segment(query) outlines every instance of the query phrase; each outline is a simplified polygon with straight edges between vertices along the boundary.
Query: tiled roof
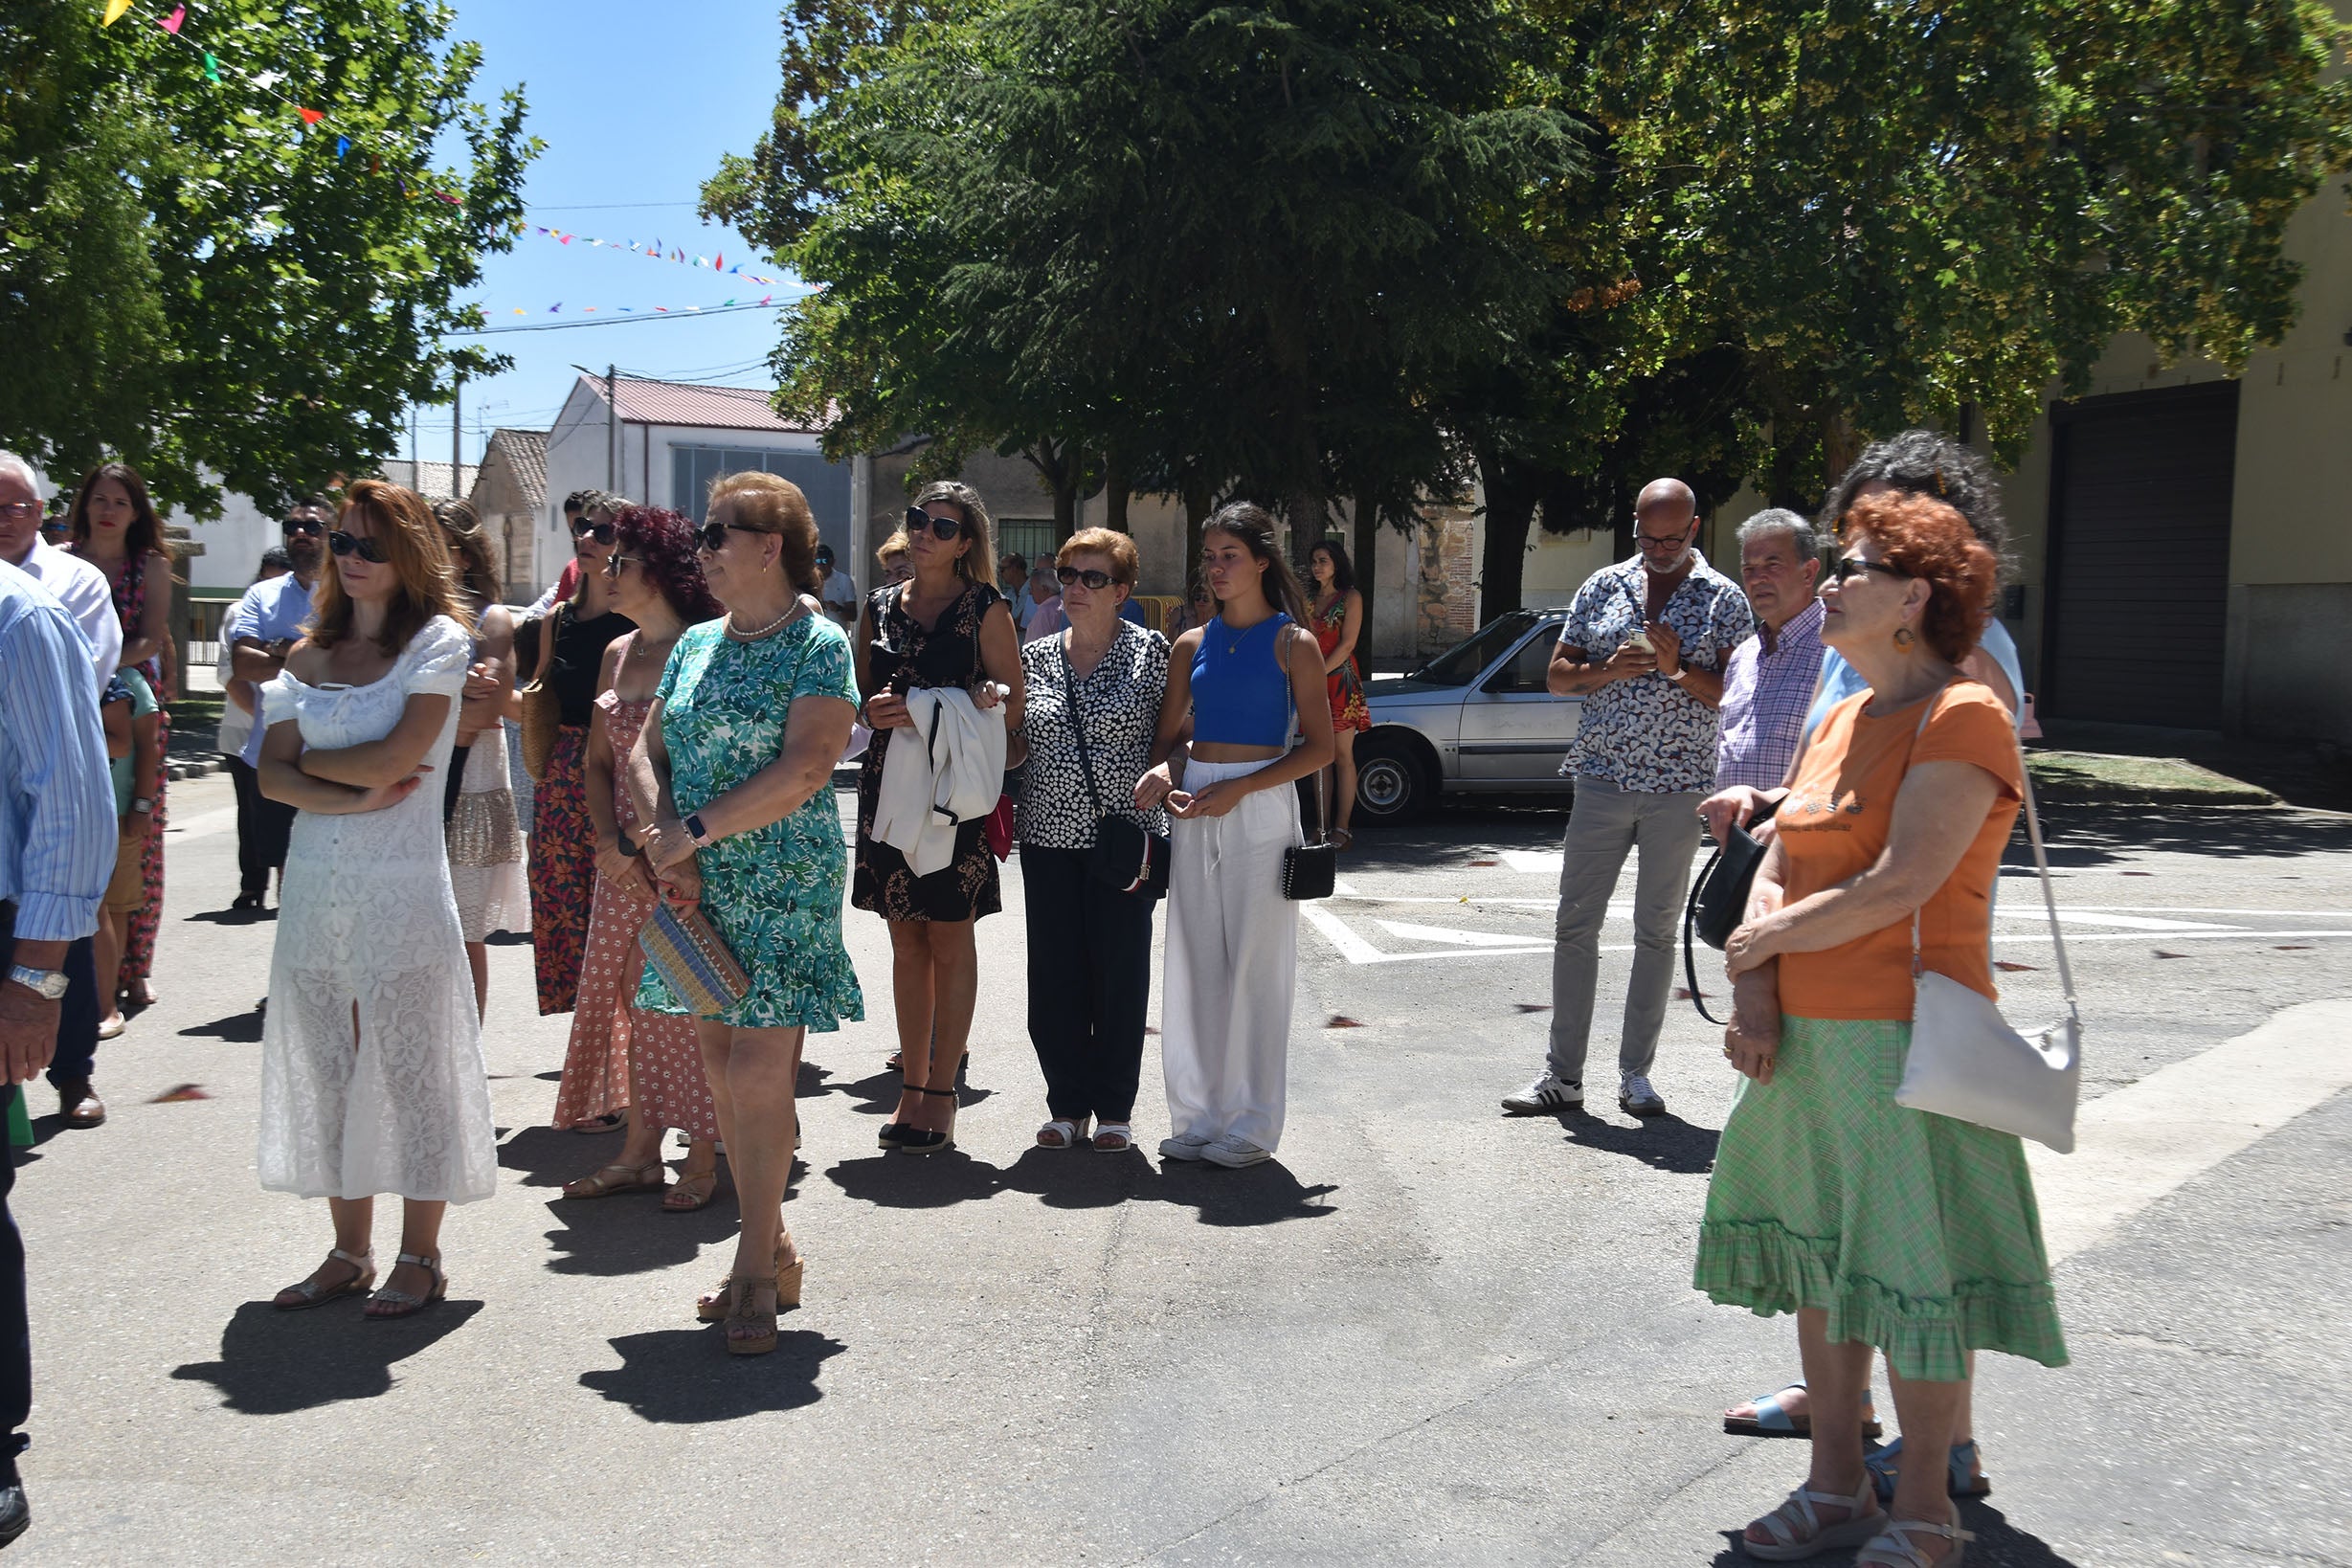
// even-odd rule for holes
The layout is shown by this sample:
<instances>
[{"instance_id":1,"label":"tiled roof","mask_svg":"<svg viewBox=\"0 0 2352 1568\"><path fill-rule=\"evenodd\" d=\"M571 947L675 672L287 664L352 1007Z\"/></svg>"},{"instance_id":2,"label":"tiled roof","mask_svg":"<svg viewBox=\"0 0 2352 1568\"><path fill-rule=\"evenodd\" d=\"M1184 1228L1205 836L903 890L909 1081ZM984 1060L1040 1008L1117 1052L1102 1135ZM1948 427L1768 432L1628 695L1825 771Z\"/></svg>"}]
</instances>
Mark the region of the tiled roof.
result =
<instances>
[{"instance_id":1,"label":"tiled roof","mask_svg":"<svg viewBox=\"0 0 2352 1568\"><path fill-rule=\"evenodd\" d=\"M545 505L548 483L547 459L547 432L502 427L494 432L489 442L489 450L504 454L530 510L535 513Z\"/></svg>"},{"instance_id":2,"label":"tiled roof","mask_svg":"<svg viewBox=\"0 0 2352 1568\"><path fill-rule=\"evenodd\" d=\"M804 426L780 417L770 405L771 392L768 389L696 385L623 377L616 382L619 416L626 421L650 424L700 426L799 434L817 434ZM602 396L602 378L591 378L589 384Z\"/></svg>"},{"instance_id":3,"label":"tiled roof","mask_svg":"<svg viewBox=\"0 0 2352 1568\"><path fill-rule=\"evenodd\" d=\"M381 464L381 478L414 491L428 501L470 495L480 466L465 463L459 471L457 487L453 489L451 482L451 465L444 461L414 462L408 459L388 459Z\"/></svg>"}]
</instances>

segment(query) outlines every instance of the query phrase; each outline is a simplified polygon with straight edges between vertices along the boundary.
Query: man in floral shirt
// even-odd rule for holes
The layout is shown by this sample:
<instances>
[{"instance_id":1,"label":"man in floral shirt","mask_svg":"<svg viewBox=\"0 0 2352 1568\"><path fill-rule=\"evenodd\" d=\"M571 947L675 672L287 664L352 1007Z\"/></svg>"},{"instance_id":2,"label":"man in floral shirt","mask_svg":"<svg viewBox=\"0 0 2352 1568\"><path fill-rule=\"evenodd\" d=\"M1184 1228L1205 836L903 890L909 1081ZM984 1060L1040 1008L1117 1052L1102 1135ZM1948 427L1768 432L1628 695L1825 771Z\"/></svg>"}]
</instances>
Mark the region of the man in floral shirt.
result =
<instances>
[{"instance_id":1,"label":"man in floral shirt","mask_svg":"<svg viewBox=\"0 0 2352 1568\"><path fill-rule=\"evenodd\" d=\"M1722 674L1729 653L1755 633L1755 618L1740 587L1709 567L1695 547L1698 525L1694 495L1679 481L1662 478L1644 488L1635 505L1636 558L1597 572L1578 591L1551 663L1548 683L1553 694L1584 698L1576 744L1562 771L1576 781L1556 919L1552 1018L1547 1068L1527 1086L1503 1098L1503 1109L1518 1115L1555 1111L1579 1104L1598 977L1599 935L1627 853L1639 848L1634 917L1637 940L1619 1053L1621 1109L1639 1117L1663 1114L1666 1108L1648 1081L1671 984L1676 928L1701 830L1697 804L1714 788Z\"/></svg>"}]
</instances>

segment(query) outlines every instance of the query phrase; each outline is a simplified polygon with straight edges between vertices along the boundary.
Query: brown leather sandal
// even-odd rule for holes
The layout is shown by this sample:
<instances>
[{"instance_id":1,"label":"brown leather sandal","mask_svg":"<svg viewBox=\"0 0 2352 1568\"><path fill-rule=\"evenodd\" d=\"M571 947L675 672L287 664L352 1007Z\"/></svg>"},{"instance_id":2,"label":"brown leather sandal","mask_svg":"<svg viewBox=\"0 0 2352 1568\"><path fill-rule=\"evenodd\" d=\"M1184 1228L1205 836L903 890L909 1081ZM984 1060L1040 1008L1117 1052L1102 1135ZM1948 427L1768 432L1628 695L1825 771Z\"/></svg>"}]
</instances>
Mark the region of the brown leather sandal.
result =
<instances>
[{"instance_id":1,"label":"brown leather sandal","mask_svg":"<svg viewBox=\"0 0 2352 1568\"><path fill-rule=\"evenodd\" d=\"M785 1243L779 1241L774 1280L780 1306L796 1307L800 1301L805 1257L796 1253L789 1265L784 1262ZM728 1316L734 1277L729 1273L714 1290L697 1298L696 1315L704 1323L721 1322Z\"/></svg>"},{"instance_id":2,"label":"brown leather sandal","mask_svg":"<svg viewBox=\"0 0 2352 1568\"><path fill-rule=\"evenodd\" d=\"M602 1167L588 1176L564 1184L561 1195L568 1199L600 1198L621 1193L662 1190L666 1183L666 1169L658 1158L641 1167L614 1164Z\"/></svg>"},{"instance_id":3,"label":"brown leather sandal","mask_svg":"<svg viewBox=\"0 0 2352 1568\"><path fill-rule=\"evenodd\" d=\"M372 1254L354 1255L336 1247L328 1255L328 1262L345 1264L354 1270L352 1277L339 1284L328 1286L318 1284L318 1274L325 1269L325 1264L311 1276L278 1292L272 1303L275 1309L281 1311L309 1310L350 1295L365 1295L371 1288L377 1273Z\"/></svg>"},{"instance_id":4,"label":"brown leather sandal","mask_svg":"<svg viewBox=\"0 0 2352 1568\"><path fill-rule=\"evenodd\" d=\"M661 1206L665 1213L692 1213L707 1205L714 1199L719 1175L715 1168L707 1171L683 1175L667 1189Z\"/></svg>"}]
</instances>

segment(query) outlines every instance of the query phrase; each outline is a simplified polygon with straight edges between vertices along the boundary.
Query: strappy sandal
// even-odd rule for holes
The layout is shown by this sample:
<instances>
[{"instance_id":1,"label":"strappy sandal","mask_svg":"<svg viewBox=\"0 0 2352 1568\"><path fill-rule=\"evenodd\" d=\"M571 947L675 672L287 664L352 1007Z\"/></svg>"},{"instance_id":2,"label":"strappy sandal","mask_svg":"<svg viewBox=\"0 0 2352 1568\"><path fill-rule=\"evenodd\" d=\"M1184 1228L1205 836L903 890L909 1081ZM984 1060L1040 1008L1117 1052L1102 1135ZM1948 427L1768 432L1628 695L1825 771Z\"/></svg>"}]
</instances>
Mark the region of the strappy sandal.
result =
<instances>
[{"instance_id":1,"label":"strappy sandal","mask_svg":"<svg viewBox=\"0 0 2352 1568\"><path fill-rule=\"evenodd\" d=\"M1870 1539L1854 1558L1854 1568L1960 1568L1964 1557L1965 1543L1974 1538L1973 1534L1956 1525L1914 1520L1895 1520L1888 1522L1880 1534ZM1931 1558L1911 1538L1914 1534L1941 1537L1951 1545L1947 1554Z\"/></svg>"},{"instance_id":2,"label":"strappy sandal","mask_svg":"<svg viewBox=\"0 0 2352 1568\"><path fill-rule=\"evenodd\" d=\"M568 1199L593 1199L635 1191L660 1191L665 1186L665 1167L658 1158L642 1167L614 1164L601 1167L590 1175L567 1183L562 1190L562 1197Z\"/></svg>"},{"instance_id":3,"label":"strappy sandal","mask_svg":"<svg viewBox=\"0 0 2352 1568\"><path fill-rule=\"evenodd\" d=\"M440 1258L402 1252L395 1258L398 1265L413 1265L427 1269L433 1277L433 1286L423 1297L388 1288L376 1291L364 1310L364 1315L371 1319L397 1319L416 1314L427 1307L445 1299L448 1280L440 1267Z\"/></svg>"},{"instance_id":4,"label":"strappy sandal","mask_svg":"<svg viewBox=\"0 0 2352 1568\"><path fill-rule=\"evenodd\" d=\"M903 1072L903 1053L894 1051L885 1061L885 1070ZM969 1069L970 1053L967 1049L959 1059L958 1071L959 1075Z\"/></svg>"},{"instance_id":5,"label":"strappy sandal","mask_svg":"<svg viewBox=\"0 0 2352 1568\"><path fill-rule=\"evenodd\" d=\"M1723 1423L1725 1432L1734 1435L1775 1437L1783 1436L1809 1437L1811 1433L1810 1412L1790 1412L1783 1407L1783 1396L1807 1386L1801 1380L1769 1395L1758 1396L1747 1401L1754 1414L1746 1417L1726 1410ZM1867 1439L1875 1439L1882 1435L1883 1427L1875 1416L1873 1399L1866 1392L1863 1407L1862 1435ZM1882 1496L1891 1495L1882 1488Z\"/></svg>"},{"instance_id":6,"label":"strappy sandal","mask_svg":"<svg viewBox=\"0 0 2352 1568\"><path fill-rule=\"evenodd\" d=\"M1947 1456L1947 1493L1954 1498L1982 1497L1992 1493L1991 1482L1979 1470L1979 1450L1975 1441L1952 1445ZM1903 1445L1900 1437L1867 1456L1864 1461L1882 1502L1892 1503L1899 1471Z\"/></svg>"},{"instance_id":7,"label":"strappy sandal","mask_svg":"<svg viewBox=\"0 0 2352 1568\"><path fill-rule=\"evenodd\" d=\"M707 1205L714 1198L718 1178L716 1167L708 1171L683 1175L668 1188L660 1206L665 1213L692 1213Z\"/></svg>"},{"instance_id":8,"label":"strappy sandal","mask_svg":"<svg viewBox=\"0 0 2352 1568\"><path fill-rule=\"evenodd\" d=\"M774 1280L780 1307L795 1307L799 1306L806 1256L795 1252L789 1266L783 1261L784 1243L779 1241ZM717 1289L697 1298L696 1308L697 1320L707 1323L724 1321L728 1314L734 1278L731 1273L721 1281Z\"/></svg>"},{"instance_id":9,"label":"strappy sandal","mask_svg":"<svg viewBox=\"0 0 2352 1568\"><path fill-rule=\"evenodd\" d=\"M954 1144L952 1116L950 1130L936 1131L914 1127L907 1124L897 1124L895 1146L903 1153L909 1154L930 1154L954 1148ZM947 1098L953 1102L957 1097L954 1089L935 1089L921 1086L907 1085L913 1091L923 1095Z\"/></svg>"},{"instance_id":10,"label":"strappy sandal","mask_svg":"<svg viewBox=\"0 0 2352 1568\"><path fill-rule=\"evenodd\" d=\"M276 1310L285 1311L309 1310L347 1296L366 1294L372 1286L375 1276L375 1263L371 1252L356 1256L338 1247L328 1253L328 1262L342 1262L356 1270L351 1278L337 1285L324 1286L317 1282L317 1273L278 1292L272 1303Z\"/></svg>"},{"instance_id":11,"label":"strappy sandal","mask_svg":"<svg viewBox=\"0 0 2352 1568\"><path fill-rule=\"evenodd\" d=\"M1752 1522L1749 1529L1760 1524L1773 1539L1759 1544L1742 1532L1738 1544L1744 1555L1763 1560L1783 1561L1809 1558L1824 1552L1870 1540L1888 1527L1888 1518L1879 1506L1868 1479L1852 1497L1799 1487L1779 1508ZM1813 1506L1818 1503L1850 1510L1849 1518L1834 1523L1825 1523Z\"/></svg>"},{"instance_id":12,"label":"strappy sandal","mask_svg":"<svg viewBox=\"0 0 2352 1568\"><path fill-rule=\"evenodd\" d=\"M1131 1125L1123 1122L1103 1122L1097 1126L1091 1147L1100 1152L1123 1152L1132 1147L1132 1130Z\"/></svg>"},{"instance_id":13,"label":"strappy sandal","mask_svg":"<svg viewBox=\"0 0 2352 1568\"><path fill-rule=\"evenodd\" d=\"M1074 1119L1057 1118L1044 1123L1037 1131L1035 1140L1038 1147L1055 1150L1064 1150L1076 1147L1086 1136L1091 1117L1082 1116Z\"/></svg>"},{"instance_id":14,"label":"strappy sandal","mask_svg":"<svg viewBox=\"0 0 2352 1568\"><path fill-rule=\"evenodd\" d=\"M773 1277L730 1278L732 1305L724 1321L725 1345L729 1355L756 1355L773 1353L778 1343L777 1320L780 1295ZM761 1291L767 1293L768 1303L764 1310L757 1305Z\"/></svg>"}]
</instances>

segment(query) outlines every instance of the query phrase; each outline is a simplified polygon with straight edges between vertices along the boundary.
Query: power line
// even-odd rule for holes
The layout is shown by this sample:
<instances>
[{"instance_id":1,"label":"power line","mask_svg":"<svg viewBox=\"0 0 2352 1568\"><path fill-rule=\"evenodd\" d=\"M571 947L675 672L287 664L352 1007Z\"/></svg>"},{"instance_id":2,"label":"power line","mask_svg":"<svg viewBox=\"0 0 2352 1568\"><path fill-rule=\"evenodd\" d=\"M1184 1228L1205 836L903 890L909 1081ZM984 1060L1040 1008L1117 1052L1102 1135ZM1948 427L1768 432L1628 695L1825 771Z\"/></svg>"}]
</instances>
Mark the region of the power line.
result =
<instances>
[{"instance_id":1,"label":"power line","mask_svg":"<svg viewBox=\"0 0 2352 1568\"><path fill-rule=\"evenodd\" d=\"M781 302L704 307L681 307L664 311L646 311L605 317L598 320L580 320L469 329L454 329L443 333L447 337L470 337L616 325L666 321L700 319L752 310L788 308L799 301L788 300Z\"/></svg>"},{"instance_id":2,"label":"power line","mask_svg":"<svg viewBox=\"0 0 2352 1568\"><path fill-rule=\"evenodd\" d=\"M690 201L661 201L651 202L550 205L526 204L526 211L548 212L594 211L665 208L693 208L700 204Z\"/></svg>"}]
</instances>

